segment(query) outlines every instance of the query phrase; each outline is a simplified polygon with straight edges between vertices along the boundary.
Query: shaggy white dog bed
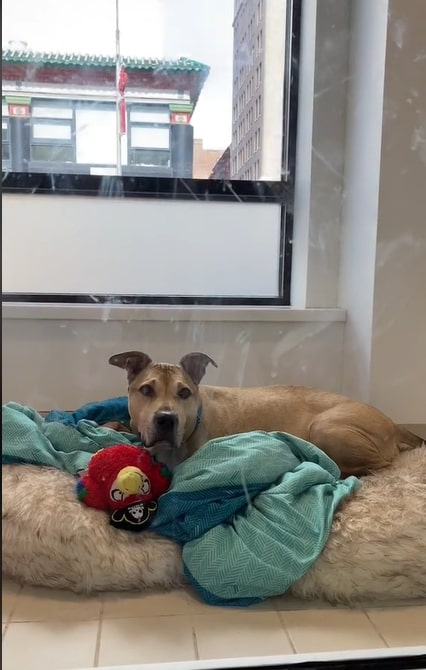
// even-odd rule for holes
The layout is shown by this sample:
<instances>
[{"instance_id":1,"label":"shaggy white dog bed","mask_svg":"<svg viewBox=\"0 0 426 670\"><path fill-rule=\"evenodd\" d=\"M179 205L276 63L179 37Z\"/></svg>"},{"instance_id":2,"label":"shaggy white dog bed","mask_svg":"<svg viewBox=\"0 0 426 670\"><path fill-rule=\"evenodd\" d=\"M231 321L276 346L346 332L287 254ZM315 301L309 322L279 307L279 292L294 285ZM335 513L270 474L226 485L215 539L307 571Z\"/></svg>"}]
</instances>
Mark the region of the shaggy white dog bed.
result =
<instances>
[{"instance_id":1,"label":"shaggy white dog bed","mask_svg":"<svg viewBox=\"0 0 426 670\"><path fill-rule=\"evenodd\" d=\"M147 531L138 535L112 529L105 514L84 506L75 499L73 478L59 471L29 466L3 466L2 537L3 541L2 572L24 583L82 591L145 589L154 586L168 588L180 585L184 581L179 548L172 542ZM335 518L331 535L324 551L312 568L291 590L293 595L303 598L322 598L334 602L352 602L362 599L402 599L426 596L426 448L401 455L392 467L364 479L362 487L355 497L344 503Z\"/></svg>"}]
</instances>

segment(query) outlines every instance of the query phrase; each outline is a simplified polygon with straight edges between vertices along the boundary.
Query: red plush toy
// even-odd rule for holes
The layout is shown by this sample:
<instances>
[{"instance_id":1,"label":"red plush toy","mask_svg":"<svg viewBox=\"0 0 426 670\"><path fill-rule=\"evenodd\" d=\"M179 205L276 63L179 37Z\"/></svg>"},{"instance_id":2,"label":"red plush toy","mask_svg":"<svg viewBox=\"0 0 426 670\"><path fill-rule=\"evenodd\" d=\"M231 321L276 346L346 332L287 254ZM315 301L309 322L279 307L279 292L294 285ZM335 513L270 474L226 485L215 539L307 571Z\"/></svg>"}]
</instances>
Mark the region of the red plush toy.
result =
<instances>
[{"instance_id":1,"label":"red plush toy","mask_svg":"<svg viewBox=\"0 0 426 670\"><path fill-rule=\"evenodd\" d=\"M115 445L101 450L94 455L89 462L87 472L81 476L76 485L76 490L78 498L87 505L94 508L111 512L110 523L117 528L138 531L149 525L157 509L156 499L170 488L171 474L166 466L154 460L146 449L129 445Z\"/></svg>"}]
</instances>

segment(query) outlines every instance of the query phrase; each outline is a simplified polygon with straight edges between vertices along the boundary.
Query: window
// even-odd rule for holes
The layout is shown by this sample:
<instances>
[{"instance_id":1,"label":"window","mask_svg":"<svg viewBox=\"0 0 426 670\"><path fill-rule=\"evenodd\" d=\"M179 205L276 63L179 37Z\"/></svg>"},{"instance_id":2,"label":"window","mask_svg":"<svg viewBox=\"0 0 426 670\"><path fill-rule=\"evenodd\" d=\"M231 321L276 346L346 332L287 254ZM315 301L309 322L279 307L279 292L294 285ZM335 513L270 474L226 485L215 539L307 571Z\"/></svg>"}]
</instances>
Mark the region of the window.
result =
<instances>
[{"instance_id":1,"label":"window","mask_svg":"<svg viewBox=\"0 0 426 670\"><path fill-rule=\"evenodd\" d=\"M270 13L264 23L262 3L246 1L207 3L190 0L182 4L169 0L140 3L135 0L107 0L101 22L98 5L77 0L65 21L59 5L47 0L39 0L37 14L30 0L21 0L19 14L11 0L4 0L3 98L29 102L25 120L3 118L3 165L12 159L15 171L59 175L54 184L67 183L67 192L90 193L97 187L107 194L116 193L116 188L143 200L153 198L165 206L172 199L201 199L213 207L230 198L238 203L275 208L277 227L269 240L278 239L276 248L269 250L277 274L268 289L255 289L256 278L250 276L251 288L238 297L235 287L217 294L201 285L198 301L250 300L288 304L290 263L284 269L284 259L289 259L291 249L287 221L287 203L292 203L294 166L283 168L282 146L295 137L295 93L289 106L289 95L297 86L297 63L299 24L296 19L286 44L285 30L274 29L278 24ZM276 84L259 96L263 68L257 55L269 46ZM153 291L157 299L168 300L180 271L166 264L164 274L168 289L163 292ZM273 152L268 144L259 155L260 127L264 122L277 141ZM272 3L296 18L300 13L301 0ZM147 281L134 286L135 300L147 301ZM17 47L7 42L22 33L30 46ZM175 299L184 302L194 291L187 276L188 291ZM264 185L250 184L248 180L259 180L262 172L266 176ZM110 283L107 294L124 296ZM212 38L214 34L221 36L221 46ZM285 50L285 58L272 58ZM118 88L116 80L117 70L121 74ZM211 184L215 178L221 180L221 185ZM115 40L116 21L119 52ZM291 134L285 125L291 121ZM290 146L290 161L295 154ZM113 220L122 222L121 214ZM167 222L174 218L171 210Z\"/></svg>"},{"instance_id":2,"label":"window","mask_svg":"<svg viewBox=\"0 0 426 670\"><path fill-rule=\"evenodd\" d=\"M7 163L10 159L9 131L8 120L2 119L2 162Z\"/></svg>"},{"instance_id":3,"label":"window","mask_svg":"<svg viewBox=\"0 0 426 670\"><path fill-rule=\"evenodd\" d=\"M54 101L47 100L33 100L31 106L30 161L52 163L72 163L75 159L75 152L73 130L74 115L72 103L58 100Z\"/></svg>"},{"instance_id":4,"label":"window","mask_svg":"<svg viewBox=\"0 0 426 670\"><path fill-rule=\"evenodd\" d=\"M149 148L168 149L170 144L169 134L170 135L169 128L132 126L130 136L132 149L133 147L141 148Z\"/></svg>"},{"instance_id":5,"label":"window","mask_svg":"<svg viewBox=\"0 0 426 670\"><path fill-rule=\"evenodd\" d=\"M159 124L163 124L168 125L170 121L170 113L168 108L162 108L158 109L140 106L135 106L130 109L130 123Z\"/></svg>"},{"instance_id":6,"label":"window","mask_svg":"<svg viewBox=\"0 0 426 670\"><path fill-rule=\"evenodd\" d=\"M10 165L10 146L9 129L8 108L8 104L2 104L2 164L4 169L9 169Z\"/></svg>"},{"instance_id":7,"label":"window","mask_svg":"<svg viewBox=\"0 0 426 670\"><path fill-rule=\"evenodd\" d=\"M32 126L33 139L60 140L71 140L71 128L69 124L56 123L38 123L34 122Z\"/></svg>"},{"instance_id":8,"label":"window","mask_svg":"<svg viewBox=\"0 0 426 670\"><path fill-rule=\"evenodd\" d=\"M170 152L167 150L151 149L131 148L130 163L134 165L164 167L169 167L170 163Z\"/></svg>"},{"instance_id":9,"label":"window","mask_svg":"<svg viewBox=\"0 0 426 670\"><path fill-rule=\"evenodd\" d=\"M76 163L91 166L101 165L112 166L116 164L117 157L116 114L114 105L102 103L87 103L79 102L76 106L75 117L76 133ZM111 136L114 137L114 141L107 141Z\"/></svg>"}]
</instances>

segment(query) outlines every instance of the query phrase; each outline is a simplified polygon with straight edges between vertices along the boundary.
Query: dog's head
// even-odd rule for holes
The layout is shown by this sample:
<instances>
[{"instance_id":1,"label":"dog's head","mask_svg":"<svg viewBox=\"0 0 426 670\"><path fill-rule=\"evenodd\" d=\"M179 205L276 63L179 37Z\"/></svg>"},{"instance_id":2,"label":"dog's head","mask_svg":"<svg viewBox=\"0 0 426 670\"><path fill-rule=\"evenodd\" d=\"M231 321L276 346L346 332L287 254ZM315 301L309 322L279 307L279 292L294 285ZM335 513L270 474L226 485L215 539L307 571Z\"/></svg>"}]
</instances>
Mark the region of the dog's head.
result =
<instances>
[{"instance_id":1,"label":"dog's head","mask_svg":"<svg viewBox=\"0 0 426 670\"><path fill-rule=\"evenodd\" d=\"M189 353L182 358L179 364L154 363L147 354L136 351L130 351L113 355L109 360L110 364L126 370L128 379L129 411L132 429L140 434L143 444L155 453L160 449L168 448L172 450L179 448L193 433L198 426L201 414L201 401L198 386L205 373L209 363L217 367L216 363L207 355L199 352Z\"/></svg>"}]
</instances>

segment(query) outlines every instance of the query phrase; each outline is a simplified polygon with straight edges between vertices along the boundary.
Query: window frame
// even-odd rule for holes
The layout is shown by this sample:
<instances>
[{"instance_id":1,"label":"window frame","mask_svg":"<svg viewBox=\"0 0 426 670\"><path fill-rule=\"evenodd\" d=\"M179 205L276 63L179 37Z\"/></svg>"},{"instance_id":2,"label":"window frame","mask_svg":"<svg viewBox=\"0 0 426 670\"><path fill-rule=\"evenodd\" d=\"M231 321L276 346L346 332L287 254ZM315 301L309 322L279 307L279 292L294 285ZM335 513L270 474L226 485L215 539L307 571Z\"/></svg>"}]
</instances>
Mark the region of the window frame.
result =
<instances>
[{"instance_id":1,"label":"window frame","mask_svg":"<svg viewBox=\"0 0 426 670\"><path fill-rule=\"evenodd\" d=\"M133 161L134 151L148 151L162 153L168 151L168 166L159 165L155 167L170 169L171 165L171 125L170 112L167 104L162 105L145 103L133 103L128 105L127 110L127 146L128 166L141 167L148 167L148 164L141 164ZM132 141L132 131L139 128L147 129L158 128L168 130L168 148L160 147L149 147L133 146ZM132 120L132 112L141 112L145 111L154 112L158 111L163 112L167 109L168 113L168 121L163 123L159 122Z\"/></svg>"},{"instance_id":2,"label":"window frame","mask_svg":"<svg viewBox=\"0 0 426 670\"><path fill-rule=\"evenodd\" d=\"M30 131L30 152L29 161L31 165L42 165L52 162L60 164L72 164L76 159L75 134L75 115L74 106L71 101L63 100L59 105L57 100L52 100L40 98L34 98L31 102ZM71 161L55 160L54 157L44 160L33 158L33 147L40 147L40 146L49 148L53 150L58 147L71 148L73 157ZM65 127L69 128L69 139L61 138L34 138L34 126L52 126ZM60 108L68 109L72 112L69 118L50 116L33 116L32 111L35 106L42 106L47 109L51 108L52 110Z\"/></svg>"},{"instance_id":3,"label":"window frame","mask_svg":"<svg viewBox=\"0 0 426 670\"><path fill-rule=\"evenodd\" d=\"M124 296L35 294L3 294L3 302L36 303L154 305L185 305L290 306L293 224L293 213L295 189L296 148L298 101L301 18L303 0L288 0L286 12L284 90L282 137L282 179L278 181L258 181L259 160L253 163L254 181L242 180L203 180L180 178L148 176L135 176L132 172L133 165L123 166L122 177L65 172L61 174L55 173L54 183L50 173L35 172L3 173L3 192L18 194L60 194L84 196L96 196L194 200L275 203L280 205L280 230L278 292L276 296L258 298L210 296L180 296L176 297L139 295ZM128 151L131 136L130 105L127 110L128 131L127 135ZM75 113L73 113L74 129L75 134Z\"/></svg>"},{"instance_id":4,"label":"window frame","mask_svg":"<svg viewBox=\"0 0 426 670\"><path fill-rule=\"evenodd\" d=\"M10 133L10 127L9 116L2 116L2 170L8 170L10 166L11 162L11 156ZM3 158L3 148L7 147L8 151L8 158L6 159ZM7 124L5 129L7 132L7 138L3 140L3 124Z\"/></svg>"}]
</instances>

